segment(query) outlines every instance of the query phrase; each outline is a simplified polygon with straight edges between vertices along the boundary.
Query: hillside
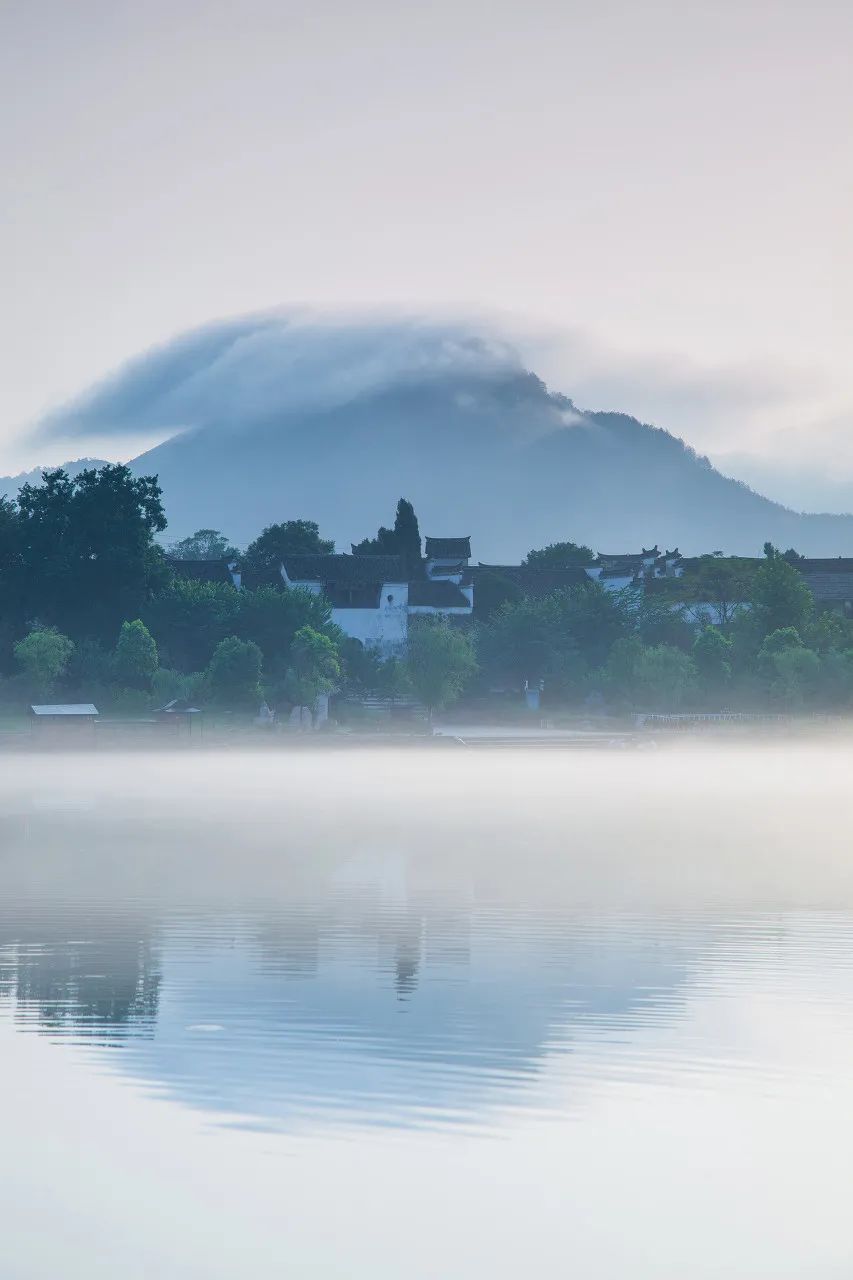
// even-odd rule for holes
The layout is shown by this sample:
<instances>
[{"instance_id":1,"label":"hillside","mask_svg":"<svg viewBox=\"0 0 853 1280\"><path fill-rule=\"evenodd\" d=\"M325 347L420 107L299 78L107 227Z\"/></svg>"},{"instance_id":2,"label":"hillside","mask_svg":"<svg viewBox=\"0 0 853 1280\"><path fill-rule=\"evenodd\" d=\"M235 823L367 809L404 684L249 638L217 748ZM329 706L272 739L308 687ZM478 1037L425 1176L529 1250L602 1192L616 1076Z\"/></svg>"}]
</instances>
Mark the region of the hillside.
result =
<instances>
[{"instance_id":1,"label":"hillside","mask_svg":"<svg viewBox=\"0 0 853 1280\"><path fill-rule=\"evenodd\" d=\"M240 427L212 424L169 440L135 460L134 470L160 474L173 536L182 536L199 526L221 527L235 542L246 543L267 523L291 517L310 517L343 549L389 520L398 496L413 500L425 533L471 534L475 559L514 561L532 547L565 538L616 551L659 542L691 554L709 550L758 555L766 539L811 555L850 554L853 549L853 516L796 514L719 473L676 438L619 413L578 413L566 398L550 394L533 374L489 378L431 380L388 388L333 407L267 417Z\"/></svg>"},{"instance_id":2,"label":"hillside","mask_svg":"<svg viewBox=\"0 0 853 1280\"><path fill-rule=\"evenodd\" d=\"M413 500L425 534L471 534L475 557L491 562L516 560L531 547L566 538L615 552L658 543L690 553L712 550L758 555L766 539L814 557L853 553L853 516L798 514L722 475L674 436L619 413L579 411L567 397L549 391L500 337L450 323L395 319L334 319L274 312L226 319L183 334L139 355L42 421L33 437L46 449L103 436L113 443L147 436L165 441L134 460L133 469L160 475L173 539L205 526L220 528L237 544L245 544L267 523L298 517L315 519L342 549L389 521L400 495ZM4 483L13 491L25 476Z\"/></svg>"},{"instance_id":3,"label":"hillside","mask_svg":"<svg viewBox=\"0 0 853 1280\"><path fill-rule=\"evenodd\" d=\"M27 483L36 484L41 482L43 468L38 467L10 476L0 476L0 497L14 498L21 487ZM84 469L91 468L97 468L105 464L101 459L83 458L61 464L70 476L75 476Z\"/></svg>"}]
</instances>

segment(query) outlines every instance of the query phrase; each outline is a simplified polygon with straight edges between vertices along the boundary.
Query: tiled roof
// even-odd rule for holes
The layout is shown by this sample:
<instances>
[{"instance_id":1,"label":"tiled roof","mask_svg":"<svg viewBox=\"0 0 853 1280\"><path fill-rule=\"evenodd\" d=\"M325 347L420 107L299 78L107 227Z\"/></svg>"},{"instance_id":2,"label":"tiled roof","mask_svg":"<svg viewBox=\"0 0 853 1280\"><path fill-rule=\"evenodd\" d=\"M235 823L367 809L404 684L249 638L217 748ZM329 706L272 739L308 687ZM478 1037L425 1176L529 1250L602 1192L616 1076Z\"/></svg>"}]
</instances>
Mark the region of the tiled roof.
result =
<instances>
[{"instance_id":1,"label":"tiled roof","mask_svg":"<svg viewBox=\"0 0 853 1280\"><path fill-rule=\"evenodd\" d=\"M805 582L817 602L838 601L853 601L853 564L850 569L837 572L803 572ZM802 571L801 566L797 567Z\"/></svg>"},{"instance_id":2,"label":"tiled roof","mask_svg":"<svg viewBox=\"0 0 853 1280\"><path fill-rule=\"evenodd\" d=\"M425 537L425 554L427 559L436 557L441 558L450 558L467 559L471 557L470 537L452 538L437 538Z\"/></svg>"},{"instance_id":3,"label":"tiled roof","mask_svg":"<svg viewBox=\"0 0 853 1280\"><path fill-rule=\"evenodd\" d=\"M232 580L231 573L228 567L233 561L226 559L188 560L171 557L166 557L167 563L177 577L203 582L222 582L231 584Z\"/></svg>"},{"instance_id":4,"label":"tiled roof","mask_svg":"<svg viewBox=\"0 0 853 1280\"><path fill-rule=\"evenodd\" d=\"M590 581L583 567L551 568L540 568L521 565L488 565L482 563L471 570L475 586L479 576L483 574L501 577L513 583L526 595L539 597L578 586L588 586Z\"/></svg>"},{"instance_id":5,"label":"tiled roof","mask_svg":"<svg viewBox=\"0 0 853 1280\"><path fill-rule=\"evenodd\" d=\"M432 577L437 577L441 576L446 577L463 574L466 568L464 562L460 561L452 564L434 566L431 571Z\"/></svg>"},{"instance_id":6,"label":"tiled roof","mask_svg":"<svg viewBox=\"0 0 853 1280\"><path fill-rule=\"evenodd\" d=\"M660 553L656 545L654 548L637 553L599 553L598 557L599 561L608 564L625 564L635 566L652 557L656 558Z\"/></svg>"},{"instance_id":7,"label":"tiled roof","mask_svg":"<svg viewBox=\"0 0 853 1280\"><path fill-rule=\"evenodd\" d=\"M840 557L834 558L805 558L796 562L794 566L803 574L816 573L842 573L849 574L853 573L853 558Z\"/></svg>"},{"instance_id":8,"label":"tiled roof","mask_svg":"<svg viewBox=\"0 0 853 1280\"><path fill-rule=\"evenodd\" d=\"M96 706L91 703L81 703L79 704L39 704L31 705L31 713L37 717L93 717L99 714Z\"/></svg>"},{"instance_id":9,"label":"tiled roof","mask_svg":"<svg viewBox=\"0 0 853 1280\"><path fill-rule=\"evenodd\" d=\"M285 586L279 568L263 568L255 570L250 569L241 571L241 585L244 590L253 591L266 587L273 587L281 589Z\"/></svg>"},{"instance_id":10,"label":"tiled roof","mask_svg":"<svg viewBox=\"0 0 853 1280\"><path fill-rule=\"evenodd\" d=\"M436 608L471 608L471 603L461 590L453 583L444 581L416 580L409 583L408 601L410 606L430 606Z\"/></svg>"},{"instance_id":11,"label":"tiled roof","mask_svg":"<svg viewBox=\"0 0 853 1280\"><path fill-rule=\"evenodd\" d=\"M163 706L155 710L153 714L158 715L192 715L201 713L200 708L195 707L187 698L176 698L167 703Z\"/></svg>"},{"instance_id":12,"label":"tiled roof","mask_svg":"<svg viewBox=\"0 0 853 1280\"><path fill-rule=\"evenodd\" d=\"M400 557L386 555L305 554L285 556L284 564L288 579L292 582L318 582L339 585L365 585L388 582L402 582L406 580Z\"/></svg>"},{"instance_id":13,"label":"tiled roof","mask_svg":"<svg viewBox=\"0 0 853 1280\"><path fill-rule=\"evenodd\" d=\"M615 563L601 570L601 578L614 578L633 577L640 572L642 565L633 563Z\"/></svg>"}]
</instances>

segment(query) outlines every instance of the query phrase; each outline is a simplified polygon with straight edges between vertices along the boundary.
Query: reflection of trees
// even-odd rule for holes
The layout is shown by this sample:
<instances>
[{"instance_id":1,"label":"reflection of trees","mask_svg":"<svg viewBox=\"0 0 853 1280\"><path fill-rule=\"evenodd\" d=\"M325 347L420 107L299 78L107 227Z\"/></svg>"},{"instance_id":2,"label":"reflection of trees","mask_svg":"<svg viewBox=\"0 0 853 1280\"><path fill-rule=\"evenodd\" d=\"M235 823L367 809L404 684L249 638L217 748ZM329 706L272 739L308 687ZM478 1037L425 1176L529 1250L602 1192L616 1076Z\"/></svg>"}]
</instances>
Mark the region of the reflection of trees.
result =
<instances>
[{"instance_id":1,"label":"reflection of trees","mask_svg":"<svg viewBox=\"0 0 853 1280\"><path fill-rule=\"evenodd\" d=\"M380 900L367 889L259 907L233 903L229 909L143 914L102 900L99 906L39 909L38 901L24 904L20 920L0 914L0 996L12 1000L18 1021L49 1033L122 1045L122 1068L157 1082L191 1104L283 1122L305 1110L355 1110L363 1118L414 1124L425 1114L474 1116L511 1091L527 1088L550 1053L565 1052L592 1027L609 1031L678 1017L683 986L703 938L692 930L669 935L665 947L653 922L572 919L561 914L457 906L420 892ZM229 1052L213 1051L197 1031L216 1024ZM160 1002L161 971L170 978L170 1000Z\"/></svg>"},{"instance_id":2,"label":"reflection of trees","mask_svg":"<svg viewBox=\"0 0 853 1280\"><path fill-rule=\"evenodd\" d=\"M23 1021L34 1021L42 1030L105 1037L125 1034L131 1028L137 1033L152 1028L156 1020L161 979L159 962L148 922L124 917L111 919L108 930L92 919L64 915L61 922L46 923L40 928L0 920L0 994L15 999L17 1017Z\"/></svg>"},{"instance_id":3,"label":"reflection of trees","mask_svg":"<svg viewBox=\"0 0 853 1280\"><path fill-rule=\"evenodd\" d=\"M279 975L287 979L316 978L322 960L344 953L349 963L368 954L377 955L377 967L392 974L394 989L402 1000L417 989L425 920L423 911L416 906L402 908L390 913L363 904L353 913L352 905L332 902L319 909L317 902L300 904L280 913L268 913L251 924L251 935L260 950L260 972Z\"/></svg>"},{"instance_id":4,"label":"reflection of trees","mask_svg":"<svg viewBox=\"0 0 853 1280\"><path fill-rule=\"evenodd\" d=\"M259 919L251 931L260 950L260 967L262 972L278 973L287 978L310 978L316 974L319 962L322 918L315 906L307 904L300 910L292 910L283 915L267 915Z\"/></svg>"},{"instance_id":5,"label":"reflection of trees","mask_svg":"<svg viewBox=\"0 0 853 1280\"><path fill-rule=\"evenodd\" d=\"M420 948L414 946L406 939L402 939L398 942L395 959L395 985L399 999L404 999L416 989L420 962Z\"/></svg>"}]
</instances>

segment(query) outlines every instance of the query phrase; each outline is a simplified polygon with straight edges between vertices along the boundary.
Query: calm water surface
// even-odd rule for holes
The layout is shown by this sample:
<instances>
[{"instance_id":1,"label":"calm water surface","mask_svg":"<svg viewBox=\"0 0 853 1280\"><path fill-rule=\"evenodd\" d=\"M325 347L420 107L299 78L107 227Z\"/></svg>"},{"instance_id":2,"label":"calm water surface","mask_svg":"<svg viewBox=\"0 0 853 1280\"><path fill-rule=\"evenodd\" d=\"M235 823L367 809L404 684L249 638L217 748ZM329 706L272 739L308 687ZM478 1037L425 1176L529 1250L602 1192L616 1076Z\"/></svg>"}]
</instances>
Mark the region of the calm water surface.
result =
<instances>
[{"instance_id":1,"label":"calm water surface","mask_svg":"<svg viewBox=\"0 0 853 1280\"><path fill-rule=\"evenodd\" d=\"M0 1113L3 1149L0 1276L5 1277L486 1277L850 1277L853 1273L853 884L851 750L840 746L639 755L476 751L6 759L0 781Z\"/></svg>"}]
</instances>

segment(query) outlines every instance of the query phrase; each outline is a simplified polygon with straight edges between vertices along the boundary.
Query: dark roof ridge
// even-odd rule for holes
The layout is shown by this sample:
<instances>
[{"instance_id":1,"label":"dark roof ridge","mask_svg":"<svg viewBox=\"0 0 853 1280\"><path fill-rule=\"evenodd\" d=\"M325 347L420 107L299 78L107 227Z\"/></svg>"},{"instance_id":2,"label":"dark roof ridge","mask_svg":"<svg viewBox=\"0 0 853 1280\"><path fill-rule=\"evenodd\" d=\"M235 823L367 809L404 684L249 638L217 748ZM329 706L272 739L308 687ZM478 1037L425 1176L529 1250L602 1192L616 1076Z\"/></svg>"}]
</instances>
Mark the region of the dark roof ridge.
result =
<instances>
[{"instance_id":1,"label":"dark roof ridge","mask_svg":"<svg viewBox=\"0 0 853 1280\"><path fill-rule=\"evenodd\" d=\"M470 558L471 553L470 546L470 535L453 537L425 537L425 553L428 559L431 555L441 557L451 557Z\"/></svg>"},{"instance_id":2,"label":"dark roof ridge","mask_svg":"<svg viewBox=\"0 0 853 1280\"><path fill-rule=\"evenodd\" d=\"M406 579L401 557L393 555L353 555L345 553L299 553L284 556L282 560L288 580L363 584L390 581L403 583Z\"/></svg>"}]
</instances>

